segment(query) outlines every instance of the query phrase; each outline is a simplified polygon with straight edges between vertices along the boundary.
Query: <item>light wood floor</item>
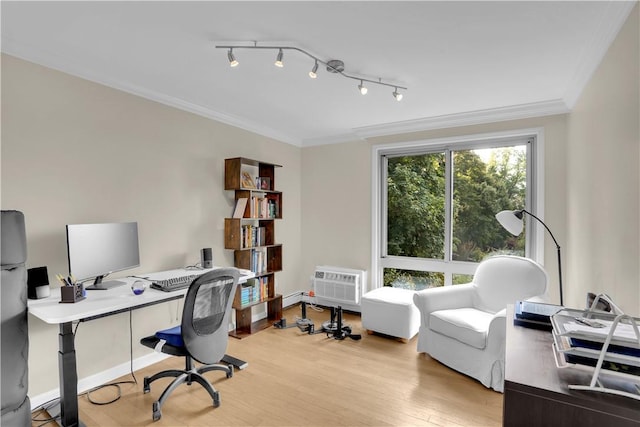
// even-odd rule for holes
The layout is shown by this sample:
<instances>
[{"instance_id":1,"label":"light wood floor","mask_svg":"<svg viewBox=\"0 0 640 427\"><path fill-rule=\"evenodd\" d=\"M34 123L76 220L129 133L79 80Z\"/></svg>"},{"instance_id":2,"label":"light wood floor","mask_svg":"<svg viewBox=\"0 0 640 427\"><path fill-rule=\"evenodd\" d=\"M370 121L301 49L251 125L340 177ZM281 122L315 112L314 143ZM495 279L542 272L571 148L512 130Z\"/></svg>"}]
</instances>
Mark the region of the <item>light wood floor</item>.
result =
<instances>
[{"instance_id":1,"label":"light wood floor","mask_svg":"<svg viewBox=\"0 0 640 427\"><path fill-rule=\"evenodd\" d=\"M162 419L152 422L152 404L171 380L161 379L152 384L150 393L144 394L142 390L142 378L168 368L183 368L183 360L174 357L136 372L138 384L122 385L122 398L110 405L100 406L91 404L84 396L79 399L80 419L88 426L364 426L499 426L502 420L502 395L486 388L479 383L440 364L427 355L416 353L416 337L406 344L388 337L369 335L362 331L359 316L344 314L355 333L363 332L362 340L335 340L323 334L308 335L295 328L281 330L271 328L241 340L229 339L228 353L249 362L245 370L236 370L234 376L228 380L220 370L205 374L220 392L221 406L214 409L208 394L198 385L182 385L169 397L162 410ZM319 313L309 309L308 314L318 328L329 317L328 311ZM111 387L92 394L92 398L108 400L115 394ZM288 324L293 324L295 316L300 316L300 307L292 307L284 312ZM120 380L131 379L130 375Z\"/></svg>"}]
</instances>

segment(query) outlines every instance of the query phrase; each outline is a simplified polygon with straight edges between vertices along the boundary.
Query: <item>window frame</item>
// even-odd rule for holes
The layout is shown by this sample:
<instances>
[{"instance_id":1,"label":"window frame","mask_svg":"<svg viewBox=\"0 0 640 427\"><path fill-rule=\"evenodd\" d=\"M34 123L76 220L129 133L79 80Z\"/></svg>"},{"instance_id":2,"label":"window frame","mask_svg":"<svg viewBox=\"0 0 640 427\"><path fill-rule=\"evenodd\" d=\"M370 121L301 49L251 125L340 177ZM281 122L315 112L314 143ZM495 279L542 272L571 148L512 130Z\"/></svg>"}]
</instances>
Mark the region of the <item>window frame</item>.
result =
<instances>
[{"instance_id":1,"label":"window frame","mask_svg":"<svg viewBox=\"0 0 640 427\"><path fill-rule=\"evenodd\" d=\"M543 220L544 204L544 132L542 127L516 130L394 143L376 144L372 146L372 176L371 285L372 289L383 286L383 268L392 268L423 271L443 272L445 276L445 285L450 285L452 274L474 274L478 264L477 262L447 260L451 254L452 229L451 225L452 191L452 182L448 178L445 187L445 260L392 256L386 254L387 225L386 220L387 158L397 156L418 154L440 150L447 152L475 148L505 146L512 145L514 141L530 140L527 151L527 171L528 181L525 208ZM525 247L525 256L543 264L544 260L544 229L534 221L524 221L528 238ZM446 154L447 159L445 173L447 177L451 176L451 156Z\"/></svg>"}]
</instances>

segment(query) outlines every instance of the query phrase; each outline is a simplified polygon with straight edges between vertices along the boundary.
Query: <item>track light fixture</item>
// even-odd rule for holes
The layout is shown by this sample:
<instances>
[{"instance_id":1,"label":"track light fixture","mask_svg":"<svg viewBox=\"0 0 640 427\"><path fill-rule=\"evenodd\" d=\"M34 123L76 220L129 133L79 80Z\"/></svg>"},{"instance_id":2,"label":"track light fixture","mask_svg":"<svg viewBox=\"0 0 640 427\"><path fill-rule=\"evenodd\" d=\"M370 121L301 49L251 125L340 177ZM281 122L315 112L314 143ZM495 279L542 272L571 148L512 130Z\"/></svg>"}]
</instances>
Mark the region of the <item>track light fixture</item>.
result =
<instances>
[{"instance_id":1,"label":"track light fixture","mask_svg":"<svg viewBox=\"0 0 640 427\"><path fill-rule=\"evenodd\" d=\"M277 58L275 62L275 66L282 68L284 65L282 61L283 57L283 52L281 48L278 53Z\"/></svg>"},{"instance_id":2,"label":"track light fixture","mask_svg":"<svg viewBox=\"0 0 640 427\"><path fill-rule=\"evenodd\" d=\"M309 73L309 77L313 79L317 78L317 74L316 73L318 69L318 61L316 60L314 65L312 69Z\"/></svg>"},{"instance_id":3,"label":"track light fixture","mask_svg":"<svg viewBox=\"0 0 640 427\"><path fill-rule=\"evenodd\" d=\"M360 92L362 95L366 95L368 91L368 88L364 86L363 82L361 79L359 86L358 84L358 88Z\"/></svg>"},{"instance_id":4,"label":"track light fixture","mask_svg":"<svg viewBox=\"0 0 640 427\"><path fill-rule=\"evenodd\" d=\"M407 88L400 85L383 82L381 78L374 80L346 73L343 61L334 59L325 61L300 48L293 46L258 45L258 42L254 41L253 44L221 45L217 45L216 48L223 49L228 49L228 57L231 68L237 66L238 62L233 53L233 49L264 49L277 50L278 52L275 63L275 66L282 68L284 65L283 60L283 50L292 50L297 51L305 55L314 60L314 64L308 76L313 79L317 78L317 71L320 63L326 66L327 72L338 74L346 78L359 81L358 89L363 96L368 92L368 88L365 86L365 82L377 85L390 87L394 89L392 93L393 97L398 101L403 100L403 94L399 92L400 88L406 92Z\"/></svg>"},{"instance_id":5,"label":"track light fixture","mask_svg":"<svg viewBox=\"0 0 640 427\"><path fill-rule=\"evenodd\" d=\"M231 47L228 52L228 59L231 67L235 67L239 64L235 57L233 53L233 49Z\"/></svg>"}]
</instances>

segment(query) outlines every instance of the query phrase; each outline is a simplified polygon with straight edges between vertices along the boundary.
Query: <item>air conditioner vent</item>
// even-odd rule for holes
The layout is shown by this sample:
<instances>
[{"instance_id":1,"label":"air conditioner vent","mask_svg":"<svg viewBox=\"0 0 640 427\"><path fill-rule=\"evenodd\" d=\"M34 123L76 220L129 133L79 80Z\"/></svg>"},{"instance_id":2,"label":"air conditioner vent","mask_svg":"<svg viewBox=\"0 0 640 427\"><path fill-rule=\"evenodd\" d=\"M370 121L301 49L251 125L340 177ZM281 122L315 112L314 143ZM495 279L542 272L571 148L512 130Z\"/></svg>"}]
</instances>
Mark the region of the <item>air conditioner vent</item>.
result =
<instances>
[{"instance_id":1,"label":"air conditioner vent","mask_svg":"<svg viewBox=\"0 0 640 427\"><path fill-rule=\"evenodd\" d=\"M339 267L323 266L318 266L315 270L313 278L313 288L318 304L333 306L343 306L343 308L359 311L360 299L366 287L366 271Z\"/></svg>"}]
</instances>

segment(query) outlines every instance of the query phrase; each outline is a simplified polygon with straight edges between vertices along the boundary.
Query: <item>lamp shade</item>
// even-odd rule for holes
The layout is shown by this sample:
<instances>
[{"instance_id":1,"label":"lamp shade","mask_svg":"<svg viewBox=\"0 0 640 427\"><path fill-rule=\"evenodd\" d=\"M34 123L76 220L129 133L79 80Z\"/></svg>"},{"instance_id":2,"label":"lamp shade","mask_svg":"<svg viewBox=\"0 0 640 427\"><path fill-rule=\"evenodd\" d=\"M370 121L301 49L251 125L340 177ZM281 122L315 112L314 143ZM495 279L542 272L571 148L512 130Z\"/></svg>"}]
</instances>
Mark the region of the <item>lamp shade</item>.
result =
<instances>
[{"instance_id":1,"label":"lamp shade","mask_svg":"<svg viewBox=\"0 0 640 427\"><path fill-rule=\"evenodd\" d=\"M509 232L515 236L521 235L523 228L523 219L522 212L518 210L503 210L496 214L496 218L501 225Z\"/></svg>"}]
</instances>

